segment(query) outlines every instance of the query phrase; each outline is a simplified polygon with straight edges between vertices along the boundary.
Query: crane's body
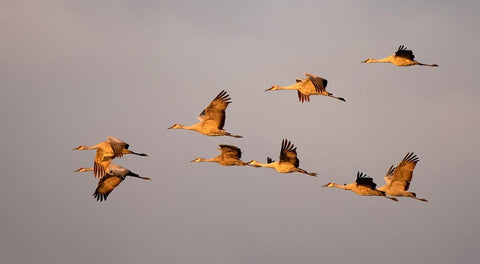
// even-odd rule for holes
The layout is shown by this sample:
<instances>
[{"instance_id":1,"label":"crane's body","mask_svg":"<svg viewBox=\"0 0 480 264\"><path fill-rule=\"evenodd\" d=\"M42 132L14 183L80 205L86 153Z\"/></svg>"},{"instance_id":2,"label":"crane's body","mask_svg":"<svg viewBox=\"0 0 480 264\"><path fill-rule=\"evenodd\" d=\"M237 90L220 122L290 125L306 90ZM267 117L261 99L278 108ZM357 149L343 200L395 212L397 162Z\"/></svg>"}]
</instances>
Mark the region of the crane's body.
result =
<instances>
[{"instance_id":1,"label":"crane's body","mask_svg":"<svg viewBox=\"0 0 480 264\"><path fill-rule=\"evenodd\" d=\"M386 183L385 185L378 188L380 190L391 196L400 197L409 197L424 202L428 202L428 200L421 198L417 198L415 193L408 191L413 175L413 171L416 165L419 160L417 156L412 152L408 152L402 160L397 167L391 166L388 170L384 178Z\"/></svg>"},{"instance_id":2,"label":"crane's body","mask_svg":"<svg viewBox=\"0 0 480 264\"><path fill-rule=\"evenodd\" d=\"M218 163L223 166L243 166L248 165L248 162L245 162L241 160L241 156L242 154L241 149L235 146L230 145L220 144L218 150L220 150L221 154L213 158L208 159L202 158L196 158L190 162L214 162Z\"/></svg>"},{"instance_id":3,"label":"crane's body","mask_svg":"<svg viewBox=\"0 0 480 264\"><path fill-rule=\"evenodd\" d=\"M305 174L316 177L318 175L315 173L311 173L299 168L299 160L297 157L296 148L289 140L283 139L279 159L281 161L275 161L268 157L267 158L267 163L261 163L253 159L249 164L250 166L272 168L276 170L281 173L286 173L297 172Z\"/></svg>"},{"instance_id":4,"label":"crane's body","mask_svg":"<svg viewBox=\"0 0 480 264\"><path fill-rule=\"evenodd\" d=\"M201 113L198 117L200 122L190 126L187 126L179 124L175 124L167 129L180 129L191 130L196 131L204 135L211 136L228 136L238 138L243 138L239 135L233 135L223 129L225 123L226 115L225 111L227 107L231 102L229 96L225 90L222 90L212 101Z\"/></svg>"},{"instance_id":5,"label":"crane's body","mask_svg":"<svg viewBox=\"0 0 480 264\"><path fill-rule=\"evenodd\" d=\"M139 176L138 174L134 173L129 170L114 163L109 163L108 170L105 176L99 180L97 187L93 195L97 200L101 202L107 199L107 198L112 191L128 176L134 177L146 180L151 180L150 178L146 177ZM85 168L83 167L75 171L82 172L93 171L95 168Z\"/></svg>"},{"instance_id":6,"label":"crane's body","mask_svg":"<svg viewBox=\"0 0 480 264\"><path fill-rule=\"evenodd\" d=\"M94 176L100 178L104 177L111 161L115 158L121 158L125 154L132 154L142 156L149 156L144 153L137 153L129 150L129 144L112 136L108 136L106 141L97 144L93 146L86 146L82 145L72 150L96 150L96 155L94 159Z\"/></svg>"},{"instance_id":7,"label":"crane's body","mask_svg":"<svg viewBox=\"0 0 480 264\"><path fill-rule=\"evenodd\" d=\"M382 59L379 59L369 58L361 63L389 63L402 67L417 65L423 66L438 67L438 65L436 64L426 64L418 62L419 61L414 60L415 56L413 54L412 50L408 50L404 45L401 45L395 53Z\"/></svg>"},{"instance_id":8,"label":"crane's body","mask_svg":"<svg viewBox=\"0 0 480 264\"><path fill-rule=\"evenodd\" d=\"M321 77L308 73L303 74L307 77L304 79L296 79L296 83L292 85L288 86L277 86L275 85L264 91L287 90L297 90L297 94L300 102L310 102L310 95L321 95L331 97L345 102L344 98L335 96L331 93L326 90L326 85L327 87L328 81Z\"/></svg>"},{"instance_id":9,"label":"crane's body","mask_svg":"<svg viewBox=\"0 0 480 264\"><path fill-rule=\"evenodd\" d=\"M338 188L351 191L359 195L364 196L379 196L387 198L394 201L398 201L399 200L393 197L386 196L385 192L376 189L376 184L372 181L374 180L361 172L357 172L357 177L355 182L348 184L341 185L333 182L330 182L322 187L326 187L333 188Z\"/></svg>"}]
</instances>

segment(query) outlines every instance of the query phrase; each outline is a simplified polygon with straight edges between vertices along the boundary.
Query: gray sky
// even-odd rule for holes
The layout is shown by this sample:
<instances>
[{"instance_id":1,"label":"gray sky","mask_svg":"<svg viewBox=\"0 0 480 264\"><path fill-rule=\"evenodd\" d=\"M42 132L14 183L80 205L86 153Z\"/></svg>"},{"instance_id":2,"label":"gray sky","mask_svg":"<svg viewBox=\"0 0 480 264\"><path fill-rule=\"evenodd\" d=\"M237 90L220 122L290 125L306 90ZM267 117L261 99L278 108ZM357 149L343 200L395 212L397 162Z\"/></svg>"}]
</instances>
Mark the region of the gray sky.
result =
<instances>
[{"instance_id":1,"label":"gray sky","mask_svg":"<svg viewBox=\"0 0 480 264\"><path fill-rule=\"evenodd\" d=\"M477 194L478 186L480 93L478 87L479 3L474 1L255 1L250 4L239 1L0 1L0 140L2 176L0 186L0 263L316 263L473 263L480 258L480 213ZM79 145L94 145L109 136L114 136L129 142L133 151L149 153L149 157L127 156L114 162L153 180L148 182L128 177L102 204L92 199L97 180L89 173L72 173L81 166L91 166L94 152L70 150ZM361 197L343 190L320 188L325 182L351 183L360 169L382 186L385 171L412 150L420 157L410 190L429 200L429 204L406 198L397 203L377 197ZM187 162L196 157L214 157L218 143L233 144L243 149L244 160L278 158L282 138L288 138L296 145L302 168L319 174L318 179L299 174L280 174L270 169L242 167L223 167L216 164ZM234 102L227 108L226 130L245 138L208 137L189 131L165 129L175 123L190 125L214 97L225 88ZM330 91L347 99L347 103L315 95L308 104L300 104L294 91L263 92L272 85L291 85L305 71L328 78ZM392 54L401 43L413 50L419 62L440 64L439 68L419 67L402 68L387 64L360 64L368 57L381 58Z\"/></svg>"}]
</instances>

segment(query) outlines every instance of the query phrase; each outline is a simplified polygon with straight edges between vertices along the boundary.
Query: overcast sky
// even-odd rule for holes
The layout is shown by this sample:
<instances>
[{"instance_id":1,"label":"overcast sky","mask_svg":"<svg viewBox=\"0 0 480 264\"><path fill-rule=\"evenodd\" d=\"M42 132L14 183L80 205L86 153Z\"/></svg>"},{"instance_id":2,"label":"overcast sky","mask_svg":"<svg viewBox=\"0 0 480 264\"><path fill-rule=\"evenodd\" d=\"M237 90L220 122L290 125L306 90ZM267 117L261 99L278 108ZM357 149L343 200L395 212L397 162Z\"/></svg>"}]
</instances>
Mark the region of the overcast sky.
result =
<instances>
[{"instance_id":1,"label":"overcast sky","mask_svg":"<svg viewBox=\"0 0 480 264\"><path fill-rule=\"evenodd\" d=\"M475 263L480 257L479 201L480 93L478 83L480 5L478 1L182 1L39 1L7 0L0 1L0 160L2 175L0 182L0 263L205 263L212 264L273 263ZM104 140L111 135L128 142L132 151L148 153L148 157L129 156L113 161L153 181L128 178L101 204L91 197L98 183L91 173L74 173L75 168L93 166L94 151L71 151L77 145L93 145ZM397 203L378 197L360 197L351 192L320 187L331 181L341 184L353 182L358 170L368 174L381 187L386 170L412 151L420 157L410 189L429 203L403 198ZM211 163L189 163L196 157L216 157L218 144L231 144L242 148L244 161L256 159L264 163L267 156L278 159L281 142L284 137L296 145L301 168L318 173L318 179L298 173L282 174L268 168L226 167ZM189 125L223 88L231 95L225 129L244 138L209 137L190 131L166 129L174 123ZM264 92L270 85L292 85L306 71L328 79L328 90L348 102L312 95L310 103L299 104L295 91ZM402 44L413 50L417 61L441 65L437 68L415 66L403 68L388 64L361 64L367 57L382 58L393 53Z\"/></svg>"}]
</instances>

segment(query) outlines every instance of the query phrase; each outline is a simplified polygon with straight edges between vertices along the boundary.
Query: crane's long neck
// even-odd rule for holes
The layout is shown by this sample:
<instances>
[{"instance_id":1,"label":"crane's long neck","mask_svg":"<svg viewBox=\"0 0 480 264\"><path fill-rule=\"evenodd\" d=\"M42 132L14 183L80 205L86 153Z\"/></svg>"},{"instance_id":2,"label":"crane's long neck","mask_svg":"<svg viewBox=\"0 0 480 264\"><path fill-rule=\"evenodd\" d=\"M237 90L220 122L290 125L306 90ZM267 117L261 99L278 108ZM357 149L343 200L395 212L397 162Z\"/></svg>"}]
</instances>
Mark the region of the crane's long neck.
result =
<instances>
[{"instance_id":1,"label":"crane's long neck","mask_svg":"<svg viewBox=\"0 0 480 264\"><path fill-rule=\"evenodd\" d=\"M254 161L249 162L249 165L256 167L263 167L270 168L274 168L278 167L279 162L263 163L261 163L257 161L253 160Z\"/></svg>"},{"instance_id":2,"label":"crane's long neck","mask_svg":"<svg viewBox=\"0 0 480 264\"><path fill-rule=\"evenodd\" d=\"M367 63L390 63L391 61L391 57L389 56L381 59L376 59L372 58L367 61Z\"/></svg>"},{"instance_id":3,"label":"crane's long neck","mask_svg":"<svg viewBox=\"0 0 480 264\"><path fill-rule=\"evenodd\" d=\"M86 146L82 145L74 149L75 150L86 150L101 149L103 146L103 142L98 144L97 144L93 146Z\"/></svg>"},{"instance_id":4,"label":"crane's long neck","mask_svg":"<svg viewBox=\"0 0 480 264\"><path fill-rule=\"evenodd\" d=\"M302 82L287 86L273 86L269 89L267 89L267 91L269 90L273 91L278 90L297 90L303 86L305 84Z\"/></svg>"},{"instance_id":5,"label":"crane's long neck","mask_svg":"<svg viewBox=\"0 0 480 264\"><path fill-rule=\"evenodd\" d=\"M198 131L199 123L196 124L188 126L183 125L179 124L175 127L172 128L177 129L191 130Z\"/></svg>"},{"instance_id":6,"label":"crane's long neck","mask_svg":"<svg viewBox=\"0 0 480 264\"><path fill-rule=\"evenodd\" d=\"M215 158L208 158L210 159L202 158L198 158L194 160L196 161L194 162L217 162L217 159Z\"/></svg>"}]
</instances>

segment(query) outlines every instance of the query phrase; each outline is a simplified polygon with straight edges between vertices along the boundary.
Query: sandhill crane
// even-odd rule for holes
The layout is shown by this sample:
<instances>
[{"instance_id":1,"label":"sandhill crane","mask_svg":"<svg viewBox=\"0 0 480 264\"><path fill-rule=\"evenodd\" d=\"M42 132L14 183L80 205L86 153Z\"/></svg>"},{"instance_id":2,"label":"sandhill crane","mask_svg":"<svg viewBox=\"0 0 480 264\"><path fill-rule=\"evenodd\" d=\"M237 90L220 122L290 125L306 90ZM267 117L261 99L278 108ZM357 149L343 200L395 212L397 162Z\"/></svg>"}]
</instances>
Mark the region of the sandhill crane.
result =
<instances>
[{"instance_id":1,"label":"sandhill crane","mask_svg":"<svg viewBox=\"0 0 480 264\"><path fill-rule=\"evenodd\" d=\"M240 159L242 154L241 149L235 146L222 144L221 146L220 144L218 150L220 150L221 154L211 159L197 158L191 161L192 162L216 162L224 166L243 166L248 165L248 163L241 160Z\"/></svg>"},{"instance_id":2,"label":"sandhill crane","mask_svg":"<svg viewBox=\"0 0 480 264\"><path fill-rule=\"evenodd\" d=\"M321 95L331 97L345 102L345 98L333 96L335 95L325 90L328 82L327 80L321 77L308 73L304 73L307 79L296 79L296 84L288 86L273 86L264 91L287 90L297 90L298 97L300 102L310 101L310 95Z\"/></svg>"},{"instance_id":3,"label":"sandhill crane","mask_svg":"<svg viewBox=\"0 0 480 264\"><path fill-rule=\"evenodd\" d=\"M259 162L253 159L249 164L251 166L258 167L262 167L273 168L279 172L282 173L300 172L301 173L316 177L317 173L310 173L300 168L299 167L299 160L297 157L296 148L291 142L286 139L283 139L282 142L280 154L278 162L273 160L269 157L267 157L267 163L265 164Z\"/></svg>"},{"instance_id":4,"label":"sandhill crane","mask_svg":"<svg viewBox=\"0 0 480 264\"><path fill-rule=\"evenodd\" d=\"M369 58L361 63L391 63L397 66L407 66L418 65L423 66L438 67L438 65L436 64L424 64L414 60L415 55L414 57L412 50L407 50L407 46L401 45L395 53L389 56L382 59L377 59Z\"/></svg>"},{"instance_id":5,"label":"sandhill crane","mask_svg":"<svg viewBox=\"0 0 480 264\"><path fill-rule=\"evenodd\" d=\"M139 176L138 174L134 173L129 170L114 163L109 163L108 170L105 176L99 180L98 185L93 195L97 200L101 202L107 199L108 195L127 177L125 176L130 176L146 180L151 180L150 178L146 177ZM80 172L93 171L95 168L85 168L83 167L75 171Z\"/></svg>"},{"instance_id":6,"label":"sandhill crane","mask_svg":"<svg viewBox=\"0 0 480 264\"><path fill-rule=\"evenodd\" d=\"M385 192L380 191L376 189L376 184L372 181L374 180L361 172L357 172L357 177L355 182L348 184L341 185L331 182L330 182L322 187L338 188L351 191L356 193L362 196L381 196L389 199L394 201L398 201L398 199L391 197L385 195Z\"/></svg>"},{"instance_id":7,"label":"sandhill crane","mask_svg":"<svg viewBox=\"0 0 480 264\"><path fill-rule=\"evenodd\" d=\"M128 149L130 145L121 140L111 136L109 136L106 141L97 144L93 146L86 146L82 145L72 150L89 150L96 149L96 155L94 161L94 177L102 178L106 174L106 170L108 167L112 159L121 157L125 154L132 154L142 156L148 156L144 153L137 153L132 151Z\"/></svg>"},{"instance_id":8,"label":"sandhill crane","mask_svg":"<svg viewBox=\"0 0 480 264\"><path fill-rule=\"evenodd\" d=\"M412 152L408 152L405 156L401 162L395 168L393 165L389 168L385 177L386 184L377 189L382 191L391 196L400 197L409 197L425 202L429 202L423 198L417 198L415 193L406 191L409 189L410 183L412 179L414 169L416 165L419 160L417 156Z\"/></svg>"},{"instance_id":9,"label":"sandhill crane","mask_svg":"<svg viewBox=\"0 0 480 264\"><path fill-rule=\"evenodd\" d=\"M225 122L226 115L225 111L227 107L231 102L229 96L225 90L222 90L212 101L201 113L198 117L200 122L190 126L186 126L179 124L175 124L167 129L180 129L193 130L205 135L212 136L228 136L238 138L243 138L239 135L233 135L227 132L223 129Z\"/></svg>"}]
</instances>

